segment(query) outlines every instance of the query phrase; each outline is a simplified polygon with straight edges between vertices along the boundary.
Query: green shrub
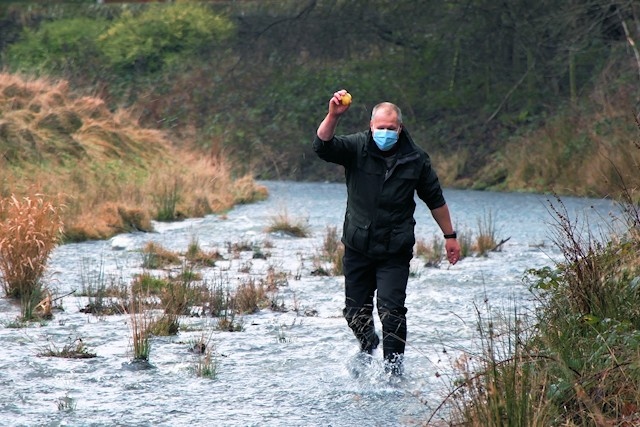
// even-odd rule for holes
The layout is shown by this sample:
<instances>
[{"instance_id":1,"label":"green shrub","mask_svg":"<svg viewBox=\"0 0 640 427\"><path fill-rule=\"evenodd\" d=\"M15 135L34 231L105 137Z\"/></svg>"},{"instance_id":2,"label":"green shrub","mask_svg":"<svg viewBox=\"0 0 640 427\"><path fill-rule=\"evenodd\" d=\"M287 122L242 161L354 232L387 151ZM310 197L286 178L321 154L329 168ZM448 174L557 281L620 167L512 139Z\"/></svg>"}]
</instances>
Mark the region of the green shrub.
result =
<instances>
[{"instance_id":1,"label":"green shrub","mask_svg":"<svg viewBox=\"0 0 640 427\"><path fill-rule=\"evenodd\" d=\"M215 14L202 5L181 3L168 5L152 5L137 15L127 11L103 34L99 37L98 42L101 50L112 66L120 70L134 70L144 72L152 72L160 70L165 65L178 62L185 54L194 53L228 37L233 29L232 23L225 18Z\"/></svg>"},{"instance_id":2,"label":"green shrub","mask_svg":"<svg viewBox=\"0 0 640 427\"><path fill-rule=\"evenodd\" d=\"M70 18L44 23L36 31L26 27L22 35L22 40L10 46L7 52L7 62L15 69L34 71L71 72L86 68L88 63L98 63L100 54L96 42L99 36L107 27L108 21L100 19L80 18Z\"/></svg>"}]
</instances>

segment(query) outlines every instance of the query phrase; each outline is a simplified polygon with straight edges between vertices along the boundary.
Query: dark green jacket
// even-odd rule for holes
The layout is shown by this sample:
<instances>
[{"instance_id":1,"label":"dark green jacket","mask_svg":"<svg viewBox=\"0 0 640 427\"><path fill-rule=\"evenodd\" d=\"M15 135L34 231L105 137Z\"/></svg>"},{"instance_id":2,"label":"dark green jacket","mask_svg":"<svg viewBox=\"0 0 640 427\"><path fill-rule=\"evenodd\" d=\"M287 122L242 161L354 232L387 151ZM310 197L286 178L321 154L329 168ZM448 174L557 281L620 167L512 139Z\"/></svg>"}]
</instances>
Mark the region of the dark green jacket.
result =
<instances>
[{"instance_id":1,"label":"dark green jacket","mask_svg":"<svg viewBox=\"0 0 640 427\"><path fill-rule=\"evenodd\" d=\"M431 210L443 206L445 202L440 184L427 153L416 145L407 131L403 127L397 145L397 162L389 171L382 153L373 142L370 131L341 136L335 136L329 141L322 141L316 136L313 147L318 156L324 160L344 166L348 198L342 240L346 246L372 257L383 257L390 254L411 252L415 243L414 227L415 223L414 214L416 206L414 199L415 193Z\"/></svg>"}]
</instances>

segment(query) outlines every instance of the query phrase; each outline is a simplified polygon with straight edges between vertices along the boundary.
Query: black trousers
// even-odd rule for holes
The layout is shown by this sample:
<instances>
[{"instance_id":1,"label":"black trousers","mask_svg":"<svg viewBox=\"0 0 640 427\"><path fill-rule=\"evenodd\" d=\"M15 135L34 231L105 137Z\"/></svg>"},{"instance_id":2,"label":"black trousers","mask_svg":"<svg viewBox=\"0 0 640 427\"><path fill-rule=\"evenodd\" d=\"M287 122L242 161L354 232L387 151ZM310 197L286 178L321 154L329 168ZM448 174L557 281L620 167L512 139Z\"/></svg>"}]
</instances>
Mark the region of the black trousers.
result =
<instances>
[{"instance_id":1,"label":"black trousers","mask_svg":"<svg viewBox=\"0 0 640 427\"><path fill-rule=\"evenodd\" d=\"M343 311L344 316L359 342L361 351L370 353L378 344L378 338L375 332L373 316L374 296L376 297L376 305L382 326L383 340L383 353L386 360L395 361L397 357L404 353L407 333L405 304L407 283L409 275L409 264L413 253L398 254L381 259L372 258L346 247L343 259L343 268L345 279L345 307Z\"/></svg>"}]
</instances>

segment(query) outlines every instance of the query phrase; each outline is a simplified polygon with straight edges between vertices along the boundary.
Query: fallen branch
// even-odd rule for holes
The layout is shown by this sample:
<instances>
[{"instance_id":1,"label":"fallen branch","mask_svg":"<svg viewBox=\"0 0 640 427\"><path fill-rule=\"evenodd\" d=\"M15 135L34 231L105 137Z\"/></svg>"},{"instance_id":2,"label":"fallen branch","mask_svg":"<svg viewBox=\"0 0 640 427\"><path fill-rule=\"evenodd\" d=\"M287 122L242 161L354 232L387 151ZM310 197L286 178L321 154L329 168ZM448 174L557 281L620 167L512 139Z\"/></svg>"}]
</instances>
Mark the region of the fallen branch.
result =
<instances>
[{"instance_id":1,"label":"fallen branch","mask_svg":"<svg viewBox=\"0 0 640 427\"><path fill-rule=\"evenodd\" d=\"M75 293L75 289L70 292L68 292L68 293L58 297L52 299L52 302L54 302L65 297Z\"/></svg>"},{"instance_id":2,"label":"fallen branch","mask_svg":"<svg viewBox=\"0 0 640 427\"><path fill-rule=\"evenodd\" d=\"M505 243L509 240L510 240L511 237L509 237L507 238L502 240L495 246L494 247L491 251L491 252L495 252Z\"/></svg>"},{"instance_id":3,"label":"fallen branch","mask_svg":"<svg viewBox=\"0 0 640 427\"><path fill-rule=\"evenodd\" d=\"M529 73L533 68L535 64L535 60L531 65L521 77L510 89L500 103L496 109L491 115L484 123L486 125L494 119L509 99L513 93L523 82Z\"/></svg>"}]
</instances>

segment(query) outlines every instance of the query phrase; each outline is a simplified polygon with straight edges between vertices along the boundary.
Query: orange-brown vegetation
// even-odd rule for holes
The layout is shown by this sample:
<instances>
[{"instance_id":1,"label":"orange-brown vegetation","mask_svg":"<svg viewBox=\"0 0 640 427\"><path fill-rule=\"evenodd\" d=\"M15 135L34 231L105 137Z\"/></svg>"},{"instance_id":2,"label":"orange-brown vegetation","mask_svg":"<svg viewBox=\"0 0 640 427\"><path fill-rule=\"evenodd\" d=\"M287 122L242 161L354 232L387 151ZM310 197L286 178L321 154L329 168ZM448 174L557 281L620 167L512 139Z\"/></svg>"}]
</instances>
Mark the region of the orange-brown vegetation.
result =
<instances>
[{"instance_id":1,"label":"orange-brown vegetation","mask_svg":"<svg viewBox=\"0 0 640 427\"><path fill-rule=\"evenodd\" d=\"M526 189L531 191L546 192L552 190L559 194L571 193L579 196L616 197L621 187L636 188L640 183L637 172L640 161L640 148L630 140L635 133L635 107L630 88L622 87L616 94L607 94L604 89L610 85L604 72L603 83L590 95L591 110L587 111L576 109L549 119L539 130L522 137L507 146L501 168L508 170L504 190ZM493 162L490 167L497 168Z\"/></svg>"},{"instance_id":2,"label":"orange-brown vegetation","mask_svg":"<svg viewBox=\"0 0 640 427\"><path fill-rule=\"evenodd\" d=\"M136 116L126 108L111 111L100 98L75 95L67 82L25 78L14 74L0 73L0 196L19 195L35 190L46 195L58 196L66 207L62 213L66 240L103 239L124 231L151 230L151 219L176 219L222 212L237 203L246 203L266 196L266 190L256 184L251 175L234 178L231 166L220 152L206 156L175 145L163 131L139 127Z\"/></svg>"}]
</instances>

